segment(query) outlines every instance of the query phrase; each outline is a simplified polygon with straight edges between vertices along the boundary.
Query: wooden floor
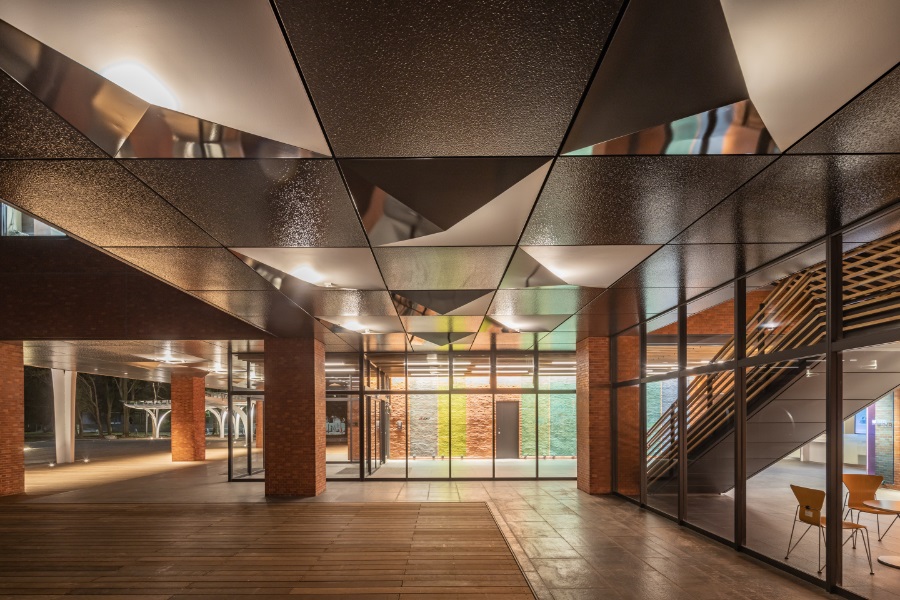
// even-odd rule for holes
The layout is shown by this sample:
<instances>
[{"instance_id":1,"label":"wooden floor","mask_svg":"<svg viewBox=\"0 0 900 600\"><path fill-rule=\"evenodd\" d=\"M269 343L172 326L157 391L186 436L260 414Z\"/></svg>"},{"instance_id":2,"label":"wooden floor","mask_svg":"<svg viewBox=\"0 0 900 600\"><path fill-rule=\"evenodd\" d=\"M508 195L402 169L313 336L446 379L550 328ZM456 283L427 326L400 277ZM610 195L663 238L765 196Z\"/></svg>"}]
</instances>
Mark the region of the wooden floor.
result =
<instances>
[{"instance_id":1,"label":"wooden floor","mask_svg":"<svg viewBox=\"0 0 900 600\"><path fill-rule=\"evenodd\" d=\"M264 597L387 599L451 598L456 599L531 600L535 597L485 503L472 503L166 504L6 504L0 513L0 598L55 598L67 595L155 599Z\"/></svg>"}]
</instances>

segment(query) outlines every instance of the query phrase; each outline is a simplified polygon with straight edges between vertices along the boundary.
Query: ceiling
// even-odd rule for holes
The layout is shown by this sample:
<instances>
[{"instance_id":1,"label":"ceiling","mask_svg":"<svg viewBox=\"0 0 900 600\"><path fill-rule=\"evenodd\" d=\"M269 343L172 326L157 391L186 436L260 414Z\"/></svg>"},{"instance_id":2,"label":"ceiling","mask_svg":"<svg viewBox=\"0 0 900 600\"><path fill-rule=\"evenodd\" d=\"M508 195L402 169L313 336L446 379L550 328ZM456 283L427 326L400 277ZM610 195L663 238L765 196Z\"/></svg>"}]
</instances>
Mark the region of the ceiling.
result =
<instances>
[{"instance_id":1,"label":"ceiling","mask_svg":"<svg viewBox=\"0 0 900 600\"><path fill-rule=\"evenodd\" d=\"M298 331L297 322L310 322L331 352L513 349L571 350L580 338L619 332L896 202L900 196L899 38L900 4L885 0L850 6L842 0L743 3L738 0L687 0L676 4L636 0L381 2L362 0L131 0L0 0L0 199L276 337ZM214 361L219 344L189 354ZM44 343L56 354L68 347Z\"/></svg>"}]
</instances>

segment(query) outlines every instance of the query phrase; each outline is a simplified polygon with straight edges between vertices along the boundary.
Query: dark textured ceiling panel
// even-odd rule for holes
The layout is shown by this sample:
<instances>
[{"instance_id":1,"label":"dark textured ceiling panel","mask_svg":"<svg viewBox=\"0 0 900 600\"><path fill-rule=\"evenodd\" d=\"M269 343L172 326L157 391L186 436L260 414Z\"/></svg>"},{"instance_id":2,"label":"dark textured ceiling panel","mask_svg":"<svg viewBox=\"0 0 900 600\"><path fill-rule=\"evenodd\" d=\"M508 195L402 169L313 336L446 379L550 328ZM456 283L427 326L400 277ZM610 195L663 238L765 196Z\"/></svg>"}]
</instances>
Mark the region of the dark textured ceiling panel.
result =
<instances>
[{"instance_id":1,"label":"dark textured ceiling panel","mask_svg":"<svg viewBox=\"0 0 900 600\"><path fill-rule=\"evenodd\" d=\"M631 0L617 29L564 146L564 151L568 152L627 134L748 98L737 56L734 50L719 0L682 0L678 2L651 0Z\"/></svg>"},{"instance_id":2,"label":"dark textured ceiling panel","mask_svg":"<svg viewBox=\"0 0 900 600\"><path fill-rule=\"evenodd\" d=\"M338 156L427 156L550 155L556 152L622 3L615 0L570 0L553 4L543 0L426 2L408 0L385 3L372 0L309 0L302 2L280 1L276 4L328 136Z\"/></svg>"},{"instance_id":3,"label":"dark textured ceiling panel","mask_svg":"<svg viewBox=\"0 0 900 600\"><path fill-rule=\"evenodd\" d=\"M121 163L223 244L229 246L283 246L306 247L341 246L366 246L366 241L357 216L334 163L328 160L269 159L263 160L176 160L125 160Z\"/></svg>"},{"instance_id":4,"label":"dark textured ceiling panel","mask_svg":"<svg viewBox=\"0 0 900 600\"><path fill-rule=\"evenodd\" d=\"M512 253L512 247L412 247L408 248L375 248L374 253L389 289L416 290L484 289L497 287Z\"/></svg>"},{"instance_id":5,"label":"dark textured ceiling panel","mask_svg":"<svg viewBox=\"0 0 900 600\"><path fill-rule=\"evenodd\" d=\"M268 283L232 253L222 248L151 248L117 247L106 250L159 278L185 290L267 290L272 289Z\"/></svg>"},{"instance_id":6,"label":"dark textured ceiling panel","mask_svg":"<svg viewBox=\"0 0 900 600\"><path fill-rule=\"evenodd\" d=\"M521 243L526 245L660 244L667 242L772 160L770 156L643 156L637 157L600 156L596 157L564 157L557 160L526 229Z\"/></svg>"},{"instance_id":7,"label":"dark textured ceiling panel","mask_svg":"<svg viewBox=\"0 0 900 600\"><path fill-rule=\"evenodd\" d=\"M792 154L815 153L855 153L900 152L900 71L900 67L896 67L890 72L795 145L788 152Z\"/></svg>"},{"instance_id":8,"label":"dark textured ceiling panel","mask_svg":"<svg viewBox=\"0 0 900 600\"><path fill-rule=\"evenodd\" d=\"M818 155L814 156L783 156L727 200L706 215L676 239L674 243L800 243L812 241L830 230L850 223L900 198L900 155Z\"/></svg>"},{"instance_id":9,"label":"dark textured ceiling panel","mask_svg":"<svg viewBox=\"0 0 900 600\"><path fill-rule=\"evenodd\" d=\"M30 161L0 161L0 199L29 212L53 225L99 246L213 246L216 242L127 171L112 160Z\"/></svg>"},{"instance_id":10,"label":"dark textured ceiling panel","mask_svg":"<svg viewBox=\"0 0 900 600\"><path fill-rule=\"evenodd\" d=\"M391 316L397 313L388 291L366 290L334 290L316 289L312 296L309 308L310 313L316 315L335 315L350 316L355 315L378 316Z\"/></svg>"},{"instance_id":11,"label":"dark textured ceiling panel","mask_svg":"<svg viewBox=\"0 0 900 600\"><path fill-rule=\"evenodd\" d=\"M489 315L548 315L571 314L576 312L604 290L595 288L579 288L547 289L504 289L498 290L494 297L492 304L488 312Z\"/></svg>"},{"instance_id":12,"label":"dark textured ceiling panel","mask_svg":"<svg viewBox=\"0 0 900 600\"><path fill-rule=\"evenodd\" d=\"M0 72L0 158L105 158L106 156L101 150L32 95L4 72Z\"/></svg>"},{"instance_id":13,"label":"dark textured ceiling panel","mask_svg":"<svg viewBox=\"0 0 900 600\"><path fill-rule=\"evenodd\" d=\"M709 289L747 271L776 259L796 248L801 244L690 244L665 246L616 283L613 289L652 287L694 288Z\"/></svg>"}]
</instances>

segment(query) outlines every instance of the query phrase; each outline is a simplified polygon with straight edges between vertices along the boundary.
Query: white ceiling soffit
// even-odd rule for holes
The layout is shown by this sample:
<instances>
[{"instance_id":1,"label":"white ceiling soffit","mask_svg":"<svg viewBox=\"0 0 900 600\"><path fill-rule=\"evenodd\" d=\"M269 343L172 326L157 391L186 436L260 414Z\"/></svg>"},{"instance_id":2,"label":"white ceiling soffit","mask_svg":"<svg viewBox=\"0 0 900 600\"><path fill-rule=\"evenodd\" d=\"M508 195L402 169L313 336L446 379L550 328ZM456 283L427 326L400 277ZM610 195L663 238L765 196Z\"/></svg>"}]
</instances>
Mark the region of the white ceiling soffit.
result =
<instances>
[{"instance_id":1,"label":"white ceiling soffit","mask_svg":"<svg viewBox=\"0 0 900 600\"><path fill-rule=\"evenodd\" d=\"M863 2L850 2L846 0L722 0L723 10L751 99L780 149L787 149L897 63L900 58L900 4L897 0L867 0Z\"/></svg>"},{"instance_id":2,"label":"white ceiling soffit","mask_svg":"<svg viewBox=\"0 0 900 600\"><path fill-rule=\"evenodd\" d=\"M263 0L91 0L0 0L0 18L77 62L123 86L149 102L273 140L330 156L327 144L270 4Z\"/></svg>"},{"instance_id":3,"label":"white ceiling soffit","mask_svg":"<svg viewBox=\"0 0 900 600\"><path fill-rule=\"evenodd\" d=\"M549 161L486 204L445 231L412 239L386 244L385 246L453 246L514 245L520 237L552 163Z\"/></svg>"},{"instance_id":4,"label":"white ceiling soffit","mask_svg":"<svg viewBox=\"0 0 900 600\"><path fill-rule=\"evenodd\" d=\"M660 245L608 245L604 246L521 246L520 248L531 256L555 275L570 285L600 288L607 288L658 249Z\"/></svg>"},{"instance_id":5,"label":"white ceiling soffit","mask_svg":"<svg viewBox=\"0 0 900 600\"><path fill-rule=\"evenodd\" d=\"M236 252L319 287L369 290L386 289L377 265L369 248L232 248Z\"/></svg>"}]
</instances>

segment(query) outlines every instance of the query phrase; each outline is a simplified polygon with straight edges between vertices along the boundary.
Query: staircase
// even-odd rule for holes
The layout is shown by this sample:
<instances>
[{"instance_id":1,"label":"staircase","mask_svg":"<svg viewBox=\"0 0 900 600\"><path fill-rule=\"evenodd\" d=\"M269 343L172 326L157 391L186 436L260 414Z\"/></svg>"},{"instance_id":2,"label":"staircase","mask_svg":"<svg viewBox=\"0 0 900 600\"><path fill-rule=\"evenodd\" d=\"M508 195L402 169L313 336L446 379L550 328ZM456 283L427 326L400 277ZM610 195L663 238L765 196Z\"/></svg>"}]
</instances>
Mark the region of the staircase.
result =
<instances>
[{"instance_id":1,"label":"staircase","mask_svg":"<svg viewBox=\"0 0 900 600\"><path fill-rule=\"evenodd\" d=\"M747 372L747 477L751 477L822 434L825 429L824 357L814 357L750 368ZM692 377L687 389L688 493L722 493L734 486L734 373L730 371ZM780 280L747 322L747 354L752 356L811 346L825 340L825 264L818 264ZM900 243L900 232L847 251L843 259L845 333L900 322ZM652 494L673 494L677 492L678 450L677 405L672 404L648 430L646 447L648 492ZM852 415L900 384L900 376L866 372L863 377L845 378L844 419ZM732 337L709 362L731 361L736 354Z\"/></svg>"}]
</instances>

